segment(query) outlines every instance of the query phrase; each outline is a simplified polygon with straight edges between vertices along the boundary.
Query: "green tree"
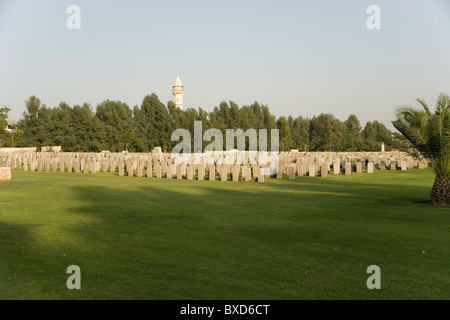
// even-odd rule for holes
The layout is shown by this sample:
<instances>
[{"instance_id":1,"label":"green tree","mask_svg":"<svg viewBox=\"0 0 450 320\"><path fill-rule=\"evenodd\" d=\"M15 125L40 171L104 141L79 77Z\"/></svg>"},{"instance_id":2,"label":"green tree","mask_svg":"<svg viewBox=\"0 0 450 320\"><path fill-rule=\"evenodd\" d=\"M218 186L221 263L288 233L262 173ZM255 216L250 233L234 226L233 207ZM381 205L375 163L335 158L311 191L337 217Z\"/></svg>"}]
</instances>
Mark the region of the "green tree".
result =
<instances>
[{"instance_id":1,"label":"green tree","mask_svg":"<svg viewBox=\"0 0 450 320\"><path fill-rule=\"evenodd\" d=\"M50 119L52 126L51 134L54 145L61 146L62 150L69 151L76 151L76 147L77 143L73 125L73 110L67 103L61 102L58 108L51 109Z\"/></svg>"},{"instance_id":2,"label":"green tree","mask_svg":"<svg viewBox=\"0 0 450 320\"><path fill-rule=\"evenodd\" d=\"M167 105L168 112L171 124L171 127L174 129L183 128L188 129L182 126L185 125L185 123L183 123L184 117L184 111L177 107L174 101L169 101Z\"/></svg>"},{"instance_id":3,"label":"green tree","mask_svg":"<svg viewBox=\"0 0 450 320\"><path fill-rule=\"evenodd\" d=\"M133 122L132 111L128 105L120 101L105 100L97 106L95 115L102 123L105 134L105 147L111 151L116 152L123 150L123 143L122 139L123 135L133 131ZM132 148L134 151L134 144Z\"/></svg>"},{"instance_id":4,"label":"green tree","mask_svg":"<svg viewBox=\"0 0 450 320\"><path fill-rule=\"evenodd\" d=\"M155 147L160 147L166 151L170 151L172 145L171 136L172 126L170 116L168 110L165 105L161 102L156 94L152 93L144 98L140 108L136 106L133 111L135 120L135 128L138 141L139 139L139 144L138 148L140 151L147 152L151 151Z\"/></svg>"},{"instance_id":5,"label":"green tree","mask_svg":"<svg viewBox=\"0 0 450 320\"><path fill-rule=\"evenodd\" d=\"M279 131L279 145L280 151L286 151L290 150L292 143L291 135L287 119L283 116L279 118L278 119L276 123L277 127Z\"/></svg>"},{"instance_id":6,"label":"green tree","mask_svg":"<svg viewBox=\"0 0 450 320\"><path fill-rule=\"evenodd\" d=\"M448 95L441 93L437 101L434 113L432 113L426 102L420 99L416 99L422 106L424 110L419 110L409 107L399 107L396 111L397 120L392 122L394 126L406 139L409 143L403 144L398 142L393 146L408 153L415 157L423 156L428 162L436 177L430 194L431 202L435 205L446 205L450 204L450 99Z\"/></svg>"},{"instance_id":7,"label":"green tree","mask_svg":"<svg viewBox=\"0 0 450 320\"><path fill-rule=\"evenodd\" d=\"M6 119L8 118L8 114L10 110L10 109L4 106L0 108L0 129L5 130L7 126L7 122Z\"/></svg>"},{"instance_id":8,"label":"green tree","mask_svg":"<svg viewBox=\"0 0 450 320\"><path fill-rule=\"evenodd\" d=\"M385 127L385 125L375 120L375 121L371 122L367 122L364 128L361 133L362 141L362 150L367 151L381 151L381 146L383 142L386 144L386 150L389 150L389 145L386 143L391 139L392 133L390 130Z\"/></svg>"},{"instance_id":9,"label":"green tree","mask_svg":"<svg viewBox=\"0 0 450 320\"><path fill-rule=\"evenodd\" d=\"M259 129L267 129L267 149L270 150L271 148L271 129L277 129L276 118L275 116L271 114L269 109L267 105L262 105L255 101L252 105L244 106L239 109L239 118L240 128L245 131L249 129L255 129L259 140ZM246 148L248 148L248 140L246 143Z\"/></svg>"},{"instance_id":10,"label":"green tree","mask_svg":"<svg viewBox=\"0 0 450 320\"><path fill-rule=\"evenodd\" d=\"M361 130L362 129L359 121L356 115L351 114L348 119L344 121L342 134L341 141L341 146L340 151L357 151L361 150L362 145Z\"/></svg>"},{"instance_id":11,"label":"green tree","mask_svg":"<svg viewBox=\"0 0 450 320\"><path fill-rule=\"evenodd\" d=\"M76 146L77 151L82 152L98 152L102 150L104 145L105 133L102 123L94 114L90 105L85 103L81 106L77 105L73 107L73 121L72 123L75 136Z\"/></svg>"},{"instance_id":12,"label":"green tree","mask_svg":"<svg viewBox=\"0 0 450 320\"><path fill-rule=\"evenodd\" d=\"M229 122L230 123L227 123L229 129L236 129L241 128L241 126L239 112L240 109L238 105L232 101L230 101L230 110L229 117L230 115Z\"/></svg>"},{"instance_id":13,"label":"green tree","mask_svg":"<svg viewBox=\"0 0 450 320\"><path fill-rule=\"evenodd\" d=\"M288 122L290 129L292 140L292 148L296 149L307 152L309 144L309 131L310 123L309 119L300 116L295 119L289 115Z\"/></svg>"},{"instance_id":14,"label":"green tree","mask_svg":"<svg viewBox=\"0 0 450 320\"><path fill-rule=\"evenodd\" d=\"M23 119L19 120L18 126L23 129L23 145L29 147L40 147L46 145L52 145L53 141L51 134L53 128L51 120L51 110L44 105L41 105L41 101L35 96L31 96L26 102L26 110L23 115Z\"/></svg>"},{"instance_id":15,"label":"green tree","mask_svg":"<svg viewBox=\"0 0 450 320\"><path fill-rule=\"evenodd\" d=\"M276 123L276 117L270 113L269 107L266 105L262 105L261 108L262 125L257 129L267 129L269 133L271 129L275 129L277 128Z\"/></svg>"},{"instance_id":16,"label":"green tree","mask_svg":"<svg viewBox=\"0 0 450 320\"><path fill-rule=\"evenodd\" d=\"M224 149L226 145L226 130L231 122L231 114L230 109L227 102L223 101L218 106L214 107L213 111L208 114L209 123L209 127L217 129L221 131L223 137Z\"/></svg>"},{"instance_id":17,"label":"green tree","mask_svg":"<svg viewBox=\"0 0 450 320\"><path fill-rule=\"evenodd\" d=\"M304 118L300 116L295 119L294 124L294 130L296 134L296 147L301 150L305 152L308 151L309 147L309 143L310 137L309 138L310 121L308 118Z\"/></svg>"},{"instance_id":18,"label":"green tree","mask_svg":"<svg viewBox=\"0 0 450 320\"><path fill-rule=\"evenodd\" d=\"M21 145L21 141L23 140L23 133L21 129L16 126L16 127L13 131L9 132L6 132L4 141L5 143L3 144L7 147L17 147Z\"/></svg>"},{"instance_id":19,"label":"green tree","mask_svg":"<svg viewBox=\"0 0 450 320\"><path fill-rule=\"evenodd\" d=\"M339 151L341 138L343 129L343 124L331 114L322 114L317 117L314 116L311 120L310 125L310 145L312 151Z\"/></svg>"},{"instance_id":20,"label":"green tree","mask_svg":"<svg viewBox=\"0 0 450 320\"><path fill-rule=\"evenodd\" d=\"M122 135L121 140L125 145L125 149L127 152L130 145L132 146L138 144L139 142L134 132L127 132Z\"/></svg>"},{"instance_id":21,"label":"green tree","mask_svg":"<svg viewBox=\"0 0 450 320\"><path fill-rule=\"evenodd\" d=\"M10 109L6 107L2 107L1 109L0 107L0 147L4 144L6 136L7 121L6 120L8 116L8 111L9 113Z\"/></svg>"}]
</instances>

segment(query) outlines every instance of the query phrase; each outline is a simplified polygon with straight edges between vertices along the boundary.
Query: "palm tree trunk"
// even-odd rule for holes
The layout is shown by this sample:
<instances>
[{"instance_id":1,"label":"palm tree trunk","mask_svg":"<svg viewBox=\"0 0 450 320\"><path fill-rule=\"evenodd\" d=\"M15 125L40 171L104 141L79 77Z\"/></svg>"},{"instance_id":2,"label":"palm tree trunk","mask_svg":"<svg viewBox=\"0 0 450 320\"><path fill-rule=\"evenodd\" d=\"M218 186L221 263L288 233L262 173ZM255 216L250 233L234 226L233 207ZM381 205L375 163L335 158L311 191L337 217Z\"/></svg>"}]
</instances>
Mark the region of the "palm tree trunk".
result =
<instances>
[{"instance_id":1,"label":"palm tree trunk","mask_svg":"<svg viewBox=\"0 0 450 320\"><path fill-rule=\"evenodd\" d=\"M433 205L449 205L450 203L450 177L444 177L436 176L436 178L433 187L431 191L431 201Z\"/></svg>"}]
</instances>

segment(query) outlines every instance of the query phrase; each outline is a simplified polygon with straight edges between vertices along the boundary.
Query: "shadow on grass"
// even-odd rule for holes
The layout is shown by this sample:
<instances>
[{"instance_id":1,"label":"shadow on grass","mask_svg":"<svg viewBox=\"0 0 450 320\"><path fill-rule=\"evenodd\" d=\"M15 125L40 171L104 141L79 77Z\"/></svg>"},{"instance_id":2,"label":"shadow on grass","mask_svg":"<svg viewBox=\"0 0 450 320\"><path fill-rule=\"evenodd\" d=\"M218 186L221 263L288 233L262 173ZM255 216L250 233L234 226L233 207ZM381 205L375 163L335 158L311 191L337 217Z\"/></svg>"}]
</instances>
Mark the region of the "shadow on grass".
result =
<instances>
[{"instance_id":1,"label":"shadow on grass","mask_svg":"<svg viewBox=\"0 0 450 320\"><path fill-rule=\"evenodd\" d=\"M428 187L393 185L389 187L359 182L357 186L348 181L331 180L276 181L260 184L253 182L246 183L116 178L106 180L111 185L74 185L72 203L77 200L80 205L62 212L67 218L76 219L81 223L63 226L67 234L76 235L75 240L69 243L48 247L31 257L15 255L11 252L3 258L13 260L7 263L19 269L31 261L31 269L42 268L41 278L32 285L22 284L22 290L31 291L37 298L128 299L282 299L397 298L400 291L404 297L422 297L414 294L412 287L404 287L401 282L394 285L394 290L385 289L382 293L366 290L366 267L376 261L406 266L416 261L399 251L429 243L442 243L435 235L445 231L441 215L430 216L428 207L414 205L412 199L429 192ZM71 264L80 265L82 272L82 290L76 292L65 289L65 269ZM9 243L19 241L31 243L35 240L26 227L5 225L5 229L25 237L10 238ZM443 291L443 283L434 278L425 283L436 290L438 298ZM8 297L17 297L20 291L13 288L14 282L10 280ZM403 269L393 274L401 277ZM438 264L427 271L441 268ZM425 289L422 298L429 294Z\"/></svg>"},{"instance_id":2,"label":"shadow on grass","mask_svg":"<svg viewBox=\"0 0 450 320\"><path fill-rule=\"evenodd\" d=\"M421 204L426 205L433 206L432 202L430 201L432 200L427 199L429 200L418 200L412 201L417 204Z\"/></svg>"},{"instance_id":3,"label":"shadow on grass","mask_svg":"<svg viewBox=\"0 0 450 320\"><path fill-rule=\"evenodd\" d=\"M141 298L246 299L342 298L371 297L371 293L358 284L365 283L365 269L369 261L364 258L369 248L379 253L381 259L389 259L385 252L405 234L415 234L422 229L417 223L425 221L434 227L439 219L426 216L424 209L413 205L417 195L428 193L428 187L398 185L390 187L360 183L356 187L349 181L308 181L304 183L250 183L243 185L232 183L164 180L143 182L137 185L129 179L126 185L107 187L76 186L76 197L86 203L72 213L94 217L98 222L73 231L83 233L84 239L97 251L111 256L107 259L115 271L109 276L98 274L107 282L116 283L114 289L110 289L116 296ZM343 263L335 267L342 278L335 274L325 275L316 270L324 270L336 259ZM124 277L132 286L126 287L118 285L117 279ZM298 274L299 269L310 274L307 278ZM402 247L417 243L414 239L407 245L398 243Z\"/></svg>"},{"instance_id":4,"label":"shadow on grass","mask_svg":"<svg viewBox=\"0 0 450 320\"><path fill-rule=\"evenodd\" d=\"M35 263L36 251L35 249L36 237L32 234L31 227L12 223L0 222L0 280L1 284L0 295L0 299L22 299L20 292L26 292L29 283L33 282L35 283L40 281L36 277L36 272L31 272L30 267ZM38 259L41 262L48 258L49 256L46 252L41 256L42 260ZM35 267L40 267L35 265Z\"/></svg>"}]
</instances>

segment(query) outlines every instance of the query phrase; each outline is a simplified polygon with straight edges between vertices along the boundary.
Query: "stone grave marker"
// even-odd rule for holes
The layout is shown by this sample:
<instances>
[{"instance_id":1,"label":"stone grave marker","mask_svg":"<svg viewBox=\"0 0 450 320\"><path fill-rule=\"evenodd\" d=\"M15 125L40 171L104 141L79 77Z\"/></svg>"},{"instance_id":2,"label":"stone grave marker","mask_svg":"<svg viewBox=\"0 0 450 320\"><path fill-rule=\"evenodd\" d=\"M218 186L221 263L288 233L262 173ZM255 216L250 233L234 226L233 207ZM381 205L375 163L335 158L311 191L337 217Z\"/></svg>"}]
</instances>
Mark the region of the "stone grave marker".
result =
<instances>
[{"instance_id":1,"label":"stone grave marker","mask_svg":"<svg viewBox=\"0 0 450 320\"><path fill-rule=\"evenodd\" d=\"M346 162L345 165L345 175L351 175L352 166L351 162Z\"/></svg>"},{"instance_id":2,"label":"stone grave marker","mask_svg":"<svg viewBox=\"0 0 450 320\"><path fill-rule=\"evenodd\" d=\"M327 177L328 171L328 165L326 164L322 164L321 167L321 177Z\"/></svg>"}]
</instances>

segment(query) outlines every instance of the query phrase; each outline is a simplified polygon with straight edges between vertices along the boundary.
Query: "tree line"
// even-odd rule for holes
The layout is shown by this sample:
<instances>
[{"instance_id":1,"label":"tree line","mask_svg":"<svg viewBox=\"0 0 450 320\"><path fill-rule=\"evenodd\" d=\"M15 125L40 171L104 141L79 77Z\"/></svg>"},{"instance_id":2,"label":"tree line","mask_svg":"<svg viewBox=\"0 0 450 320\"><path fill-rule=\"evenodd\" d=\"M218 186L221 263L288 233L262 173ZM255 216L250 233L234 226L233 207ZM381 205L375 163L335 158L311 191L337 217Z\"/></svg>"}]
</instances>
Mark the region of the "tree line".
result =
<instances>
[{"instance_id":1,"label":"tree line","mask_svg":"<svg viewBox=\"0 0 450 320\"><path fill-rule=\"evenodd\" d=\"M390 140L394 134L378 121L368 121L363 129L356 115L350 115L345 121L341 121L331 114L322 113L311 118L299 116L295 118L282 116L277 118L271 114L268 106L257 102L240 107L232 101L228 102L223 101L210 112L206 112L203 108L182 110L176 107L173 100L164 105L155 93L145 96L140 106L129 107L125 102L106 100L97 105L95 110L87 103L71 107L63 101L57 107L49 108L33 95L26 102L26 110L18 123L15 131L0 130L0 142L2 147L21 147L62 146L62 150L70 152L98 152L105 149L116 153L125 150L136 152L150 152L155 147L159 147L168 152L179 141L171 141L171 134L175 129L182 128L189 130L193 138L194 121L202 121L203 130L214 128L221 130L224 138L226 129L263 129L279 129L280 152L295 149L302 151L380 151L382 142ZM9 109L4 107L0 109L0 128L5 126ZM210 142L204 142L205 146Z\"/></svg>"}]
</instances>

